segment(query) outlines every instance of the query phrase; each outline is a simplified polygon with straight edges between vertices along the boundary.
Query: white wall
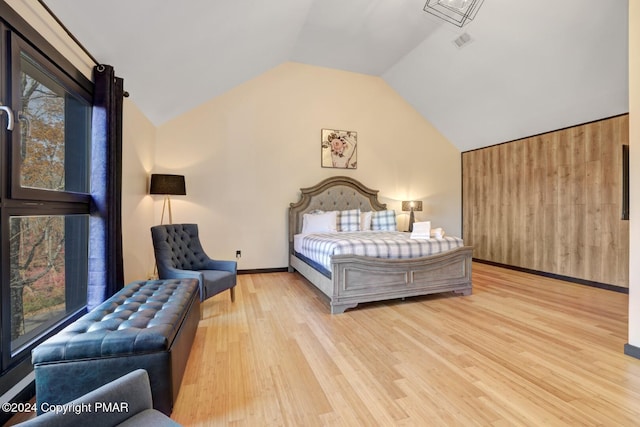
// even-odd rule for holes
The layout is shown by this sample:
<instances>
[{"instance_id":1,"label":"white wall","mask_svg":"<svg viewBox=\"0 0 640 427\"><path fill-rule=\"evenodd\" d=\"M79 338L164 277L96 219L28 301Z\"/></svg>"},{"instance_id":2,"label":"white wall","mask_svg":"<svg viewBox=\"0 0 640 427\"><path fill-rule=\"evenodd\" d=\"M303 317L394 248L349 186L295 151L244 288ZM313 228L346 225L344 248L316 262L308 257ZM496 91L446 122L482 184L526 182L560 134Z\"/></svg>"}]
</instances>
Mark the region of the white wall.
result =
<instances>
[{"instance_id":1,"label":"white wall","mask_svg":"<svg viewBox=\"0 0 640 427\"><path fill-rule=\"evenodd\" d=\"M154 200L148 194L148 176L153 167L156 135L156 128L130 99L125 98L123 109L123 169L122 208L123 248L125 283L147 278L153 273L154 261L151 241L150 228L154 223L153 211L154 207Z\"/></svg>"},{"instance_id":2,"label":"white wall","mask_svg":"<svg viewBox=\"0 0 640 427\"><path fill-rule=\"evenodd\" d=\"M277 268L287 266L287 207L299 199L299 188L311 186L328 176L347 175L356 178L371 188L378 189L382 201L400 214L400 200L423 199L425 211L416 214L417 220L429 218L434 226L443 226L448 233L461 235L461 185L460 152L451 144L380 78L296 63L285 63L256 78L159 127L157 137L155 172L185 174L187 186L187 196L172 198L174 222L194 222L199 224L205 248L215 258L233 258L237 249L242 250L239 269ZM358 131L358 166L356 170L321 168L320 133L322 128ZM402 228L406 227L408 216L403 214L398 217ZM161 210L156 207L156 219Z\"/></svg>"},{"instance_id":3,"label":"white wall","mask_svg":"<svg viewBox=\"0 0 640 427\"><path fill-rule=\"evenodd\" d=\"M629 89L630 175L630 239L629 306L629 344L640 348L640 263L636 262L640 257L640 193L637 189L640 189L640 0L629 0Z\"/></svg>"}]
</instances>

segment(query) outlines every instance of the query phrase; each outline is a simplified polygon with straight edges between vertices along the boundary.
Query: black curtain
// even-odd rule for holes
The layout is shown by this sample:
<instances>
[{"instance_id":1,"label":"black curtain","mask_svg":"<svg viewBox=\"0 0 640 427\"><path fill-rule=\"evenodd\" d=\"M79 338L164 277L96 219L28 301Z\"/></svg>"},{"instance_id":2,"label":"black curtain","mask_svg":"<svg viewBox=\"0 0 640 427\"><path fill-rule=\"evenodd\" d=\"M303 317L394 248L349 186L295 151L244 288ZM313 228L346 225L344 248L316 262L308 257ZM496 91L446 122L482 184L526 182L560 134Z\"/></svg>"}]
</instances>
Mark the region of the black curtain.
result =
<instances>
[{"instance_id":1,"label":"black curtain","mask_svg":"<svg viewBox=\"0 0 640 427\"><path fill-rule=\"evenodd\" d=\"M122 108L124 92L122 79L115 76L113 67L101 64L94 67L94 99L92 121L92 133L91 190L93 201L89 235L89 263L88 308L91 309L112 295L124 286L121 209L122 169Z\"/></svg>"}]
</instances>

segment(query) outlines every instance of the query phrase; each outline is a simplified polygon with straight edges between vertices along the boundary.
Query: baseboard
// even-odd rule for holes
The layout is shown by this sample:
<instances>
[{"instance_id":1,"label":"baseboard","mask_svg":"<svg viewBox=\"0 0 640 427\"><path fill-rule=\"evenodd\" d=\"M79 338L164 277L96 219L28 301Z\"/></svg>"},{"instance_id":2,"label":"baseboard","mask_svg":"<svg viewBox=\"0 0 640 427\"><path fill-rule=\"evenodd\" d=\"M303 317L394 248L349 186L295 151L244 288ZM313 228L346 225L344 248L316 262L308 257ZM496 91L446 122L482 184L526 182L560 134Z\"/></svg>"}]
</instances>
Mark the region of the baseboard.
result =
<instances>
[{"instance_id":1,"label":"baseboard","mask_svg":"<svg viewBox=\"0 0 640 427\"><path fill-rule=\"evenodd\" d=\"M624 354L635 358L640 359L640 347L637 347L627 343L627 344L624 345Z\"/></svg>"},{"instance_id":2,"label":"baseboard","mask_svg":"<svg viewBox=\"0 0 640 427\"><path fill-rule=\"evenodd\" d=\"M287 272L289 268L285 267L281 267L283 268L272 268L256 269L238 270L237 273L238 275L245 274L261 274L270 273Z\"/></svg>"},{"instance_id":3,"label":"baseboard","mask_svg":"<svg viewBox=\"0 0 640 427\"><path fill-rule=\"evenodd\" d=\"M536 270L515 266L484 260L473 258L473 261L476 262L522 272L560 280L592 287L608 290L620 293L628 294L629 290L628 288L582 279Z\"/></svg>"}]
</instances>

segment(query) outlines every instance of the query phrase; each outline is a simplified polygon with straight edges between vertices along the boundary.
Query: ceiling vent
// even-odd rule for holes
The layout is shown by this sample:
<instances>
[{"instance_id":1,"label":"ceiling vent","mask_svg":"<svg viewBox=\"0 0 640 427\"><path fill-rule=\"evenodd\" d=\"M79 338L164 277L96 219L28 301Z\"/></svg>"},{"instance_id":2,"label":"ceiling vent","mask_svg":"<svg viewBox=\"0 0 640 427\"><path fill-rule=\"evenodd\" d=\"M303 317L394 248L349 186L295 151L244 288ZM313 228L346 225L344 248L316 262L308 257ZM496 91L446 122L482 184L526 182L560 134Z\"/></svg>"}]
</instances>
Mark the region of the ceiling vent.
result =
<instances>
[{"instance_id":1,"label":"ceiling vent","mask_svg":"<svg viewBox=\"0 0 640 427\"><path fill-rule=\"evenodd\" d=\"M473 40L469 34L465 32L453 41L453 43L457 46L455 47L461 48Z\"/></svg>"}]
</instances>

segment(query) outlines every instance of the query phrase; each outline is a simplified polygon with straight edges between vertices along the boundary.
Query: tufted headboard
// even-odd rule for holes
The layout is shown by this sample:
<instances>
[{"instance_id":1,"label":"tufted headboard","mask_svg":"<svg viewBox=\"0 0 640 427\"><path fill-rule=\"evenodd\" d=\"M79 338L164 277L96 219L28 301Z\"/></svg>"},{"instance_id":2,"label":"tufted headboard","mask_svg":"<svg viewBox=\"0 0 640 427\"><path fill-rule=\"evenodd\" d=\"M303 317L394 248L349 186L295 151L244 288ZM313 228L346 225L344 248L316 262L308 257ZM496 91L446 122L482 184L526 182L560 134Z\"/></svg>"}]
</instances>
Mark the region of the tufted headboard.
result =
<instances>
[{"instance_id":1,"label":"tufted headboard","mask_svg":"<svg viewBox=\"0 0 640 427\"><path fill-rule=\"evenodd\" d=\"M293 236L301 232L303 215L315 210L322 210L326 211L355 209L359 208L362 211L378 211L386 209L386 205L379 202L377 198L378 190L371 190L353 178L342 176L337 176L325 179L313 187L301 188L301 196L298 202L290 204L289 213L289 226L288 233L290 253L293 253Z\"/></svg>"}]
</instances>

